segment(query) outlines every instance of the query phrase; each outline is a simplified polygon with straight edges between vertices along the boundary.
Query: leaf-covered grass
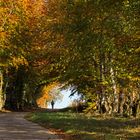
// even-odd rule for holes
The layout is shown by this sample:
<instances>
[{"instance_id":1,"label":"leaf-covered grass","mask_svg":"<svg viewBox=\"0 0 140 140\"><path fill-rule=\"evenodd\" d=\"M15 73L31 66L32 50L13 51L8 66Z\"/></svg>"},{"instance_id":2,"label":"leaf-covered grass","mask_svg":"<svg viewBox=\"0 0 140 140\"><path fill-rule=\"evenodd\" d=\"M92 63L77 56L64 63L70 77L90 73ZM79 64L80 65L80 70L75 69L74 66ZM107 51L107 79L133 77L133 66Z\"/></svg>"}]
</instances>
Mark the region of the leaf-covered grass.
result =
<instances>
[{"instance_id":1,"label":"leaf-covered grass","mask_svg":"<svg viewBox=\"0 0 140 140\"><path fill-rule=\"evenodd\" d=\"M27 119L40 124L48 128L54 128L62 131L69 135L71 135L71 139L74 140L120 140L139 140L140 138L140 120L138 119L118 118L110 118L92 117L88 117L83 114L66 112L46 112L42 113L37 113L29 114L27 117Z\"/></svg>"}]
</instances>

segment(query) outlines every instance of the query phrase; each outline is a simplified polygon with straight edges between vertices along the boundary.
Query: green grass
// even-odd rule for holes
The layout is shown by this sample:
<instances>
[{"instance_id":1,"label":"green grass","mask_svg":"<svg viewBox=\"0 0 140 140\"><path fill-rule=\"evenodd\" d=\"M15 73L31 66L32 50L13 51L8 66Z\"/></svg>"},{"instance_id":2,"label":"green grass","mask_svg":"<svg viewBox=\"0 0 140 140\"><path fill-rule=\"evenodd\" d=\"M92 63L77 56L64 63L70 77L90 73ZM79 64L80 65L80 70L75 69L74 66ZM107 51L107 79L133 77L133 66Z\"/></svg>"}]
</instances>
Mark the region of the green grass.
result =
<instances>
[{"instance_id":1,"label":"green grass","mask_svg":"<svg viewBox=\"0 0 140 140\"><path fill-rule=\"evenodd\" d=\"M139 120L123 118L110 118L92 117L88 117L83 114L66 112L45 112L43 113L33 113L28 115L27 118L27 119L40 124L48 128L53 128L58 129L66 133L67 134L71 135L73 140L121 140L140 140L140 122Z\"/></svg>"}]
</instances>

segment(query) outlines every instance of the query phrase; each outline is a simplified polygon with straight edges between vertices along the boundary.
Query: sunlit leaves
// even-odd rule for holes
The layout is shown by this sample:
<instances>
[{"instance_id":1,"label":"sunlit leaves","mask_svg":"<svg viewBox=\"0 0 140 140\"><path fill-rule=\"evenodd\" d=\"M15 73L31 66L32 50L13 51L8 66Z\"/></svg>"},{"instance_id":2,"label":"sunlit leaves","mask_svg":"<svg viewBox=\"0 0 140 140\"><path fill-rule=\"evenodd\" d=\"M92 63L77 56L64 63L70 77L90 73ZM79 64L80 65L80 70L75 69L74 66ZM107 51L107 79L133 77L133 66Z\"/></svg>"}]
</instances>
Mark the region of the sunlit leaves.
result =
<instances>
[{"instance_id":1,"label":"sunlit leaves","mask_svg":"<svg viewBox=\"0 0 140 140\"><path fill-rule=\"evenodd\" d=\"M28 67L28 76L30 77L30 81L39 82L45 80L56 79L62 82L66 82L71 85L80 93L84 95L89 94L94 94L101 91L102 86L106 92L110 92L110 88L112 85L112 76L110 72L112 68L114 75L114 81L119 85L117 78L125 80L127 79L137 79L139 71L139 28L139 9L140 3L136 0L123 0L125 1L117 0L114 1L110 0L104 1L100 0L96 1L92 0L78 0L74 1L64 0L50 0L46 1L42 0L0 0L0 66L8 66L17 69L21 66ZM44 97L42 97L43 102L48 98L48 94L45 98L45 88L44 90Z\"/></svg>"},{"instance_id":2,"label":"sunlit leaves","mask_svg":"<svg viewBox=\"0 0 140 140\"><path fill-rule=\"evenodd\" d=\"M50 23L51 30L54 36L52 38L52 47L55 48L61 47L64 53L61 53L60 65L64 66L61 72L62 77L61 80L67 81L71 85L80 93L87 95L89 94L92 97L93 94L105 92L112 93L111 88L113 84L112 82L114 81L118 88L120 83L117 80L117 78L121 78L122 80L133 79L138 74L139 68L139 58L136 52L139 52L138 46L139 38L139 30L138 32L139 27L138 23L139 19L139 11L138 7L140 6L139 2L137 0L127 1L114 1L110 0L104 1L83 0L71 1L62 1L56 2L55 0L48 3L54 5L47 11L51 10L49 15L53 22ZM114 79L112 81L111 69L113 69L114 75L113 74ZM63 42L61 42L59 36L63 36ZM125 85L129 88L128 84ZM59 43L59 46L55 45ZM104 91L100 90L104 88Z\"/></svg>"},{"instance_id":3,"label":"sunlit leaves","mask_svg":"<svg viewBox=\"0 0 140 140\"><path fill-rule=\"evenodd\" d=\"M46 86L47 85L43 86L43 87L41 91L40 96L37 100L37 104L41 107L47 107L47 104L53 100L56 101L57 100L61 100L63 98L62 95L59 90L60 86L61 85L57 82L54 82L50 83L50 84Z\"/></svg>"},{"instance_id":4,"label":"sunlit leaves","mask_svg":"<svg viewBox=\"0 0 140 140\"><path fill-rule=\"evenodd\" d=\"M12 57L9 63L9 65L16 68L17 70L19 65L20 66L22 66L20 65L28 67L28 63L26 59L25 58L21 56L22 57Z\"/></svg>"}]
</instances>

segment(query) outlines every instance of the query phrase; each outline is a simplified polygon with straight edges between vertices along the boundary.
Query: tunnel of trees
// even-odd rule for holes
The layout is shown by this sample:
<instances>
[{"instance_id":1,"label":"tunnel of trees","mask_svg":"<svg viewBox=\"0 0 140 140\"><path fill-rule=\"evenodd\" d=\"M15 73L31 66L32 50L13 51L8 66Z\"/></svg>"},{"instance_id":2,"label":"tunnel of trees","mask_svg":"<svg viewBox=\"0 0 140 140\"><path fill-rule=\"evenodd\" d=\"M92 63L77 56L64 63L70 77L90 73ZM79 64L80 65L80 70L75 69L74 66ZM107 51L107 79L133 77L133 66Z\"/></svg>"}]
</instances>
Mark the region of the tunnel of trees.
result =
<instances>
[{"instance_id":1,"label":"tunnel of trees","mask_svg":"<svg viewBox=\"0 0 140 140\"><path fill-rule=\"evenodd\" d=\"M139 29L140 25L139 17L140 9L140 1L136 0L108 0L104 1L100 0L40 0L0 0L0 109L4 108L12 110L21 110L28 107L37 107L37 100L39 96L40 88L55 82L61 84L72 87L72 95L76 92L82 95L82 100L84 100L85 108L86 112L94 112L112 114L112 113L128 116L137 116L140 112L140 61L140 33Z\"/></svg>"}]
</instances>

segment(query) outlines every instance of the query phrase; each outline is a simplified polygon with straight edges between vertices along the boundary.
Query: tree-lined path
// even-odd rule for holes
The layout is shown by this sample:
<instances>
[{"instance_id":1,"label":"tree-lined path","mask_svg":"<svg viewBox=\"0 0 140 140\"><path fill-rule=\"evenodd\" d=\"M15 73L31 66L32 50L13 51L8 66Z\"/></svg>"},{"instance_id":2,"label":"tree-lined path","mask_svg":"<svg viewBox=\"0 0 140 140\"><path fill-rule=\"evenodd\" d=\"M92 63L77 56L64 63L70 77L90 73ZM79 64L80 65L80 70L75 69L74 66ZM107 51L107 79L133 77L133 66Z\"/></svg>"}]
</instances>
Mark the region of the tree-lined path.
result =
<instances>
[{"instance_id":1,"label":"tree-lined path","mask_svg":"<svg viewBox=\"0 0 140 140\"><path fill-rule=\"evenodd\" d=\"M0 140L32 140L63 140L59 138L58 137L58 136L49 131L42 127L38 125L28 121L24 119L24 116L27 114L25 113L4 113L0 114Z\"/></svg>"}]
</instances>

